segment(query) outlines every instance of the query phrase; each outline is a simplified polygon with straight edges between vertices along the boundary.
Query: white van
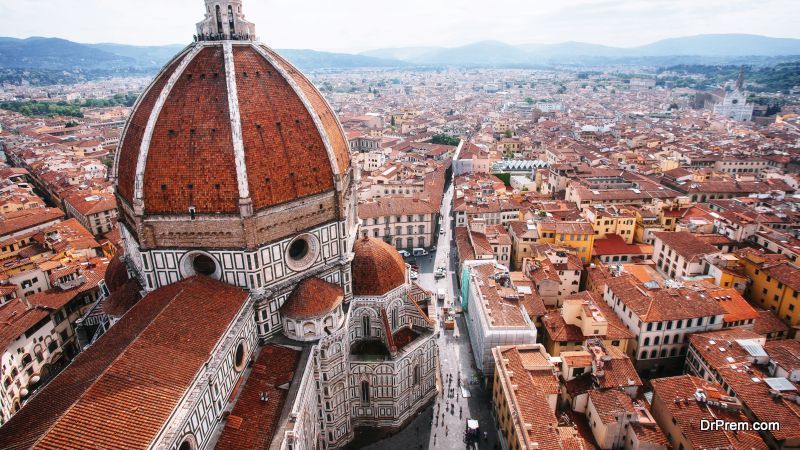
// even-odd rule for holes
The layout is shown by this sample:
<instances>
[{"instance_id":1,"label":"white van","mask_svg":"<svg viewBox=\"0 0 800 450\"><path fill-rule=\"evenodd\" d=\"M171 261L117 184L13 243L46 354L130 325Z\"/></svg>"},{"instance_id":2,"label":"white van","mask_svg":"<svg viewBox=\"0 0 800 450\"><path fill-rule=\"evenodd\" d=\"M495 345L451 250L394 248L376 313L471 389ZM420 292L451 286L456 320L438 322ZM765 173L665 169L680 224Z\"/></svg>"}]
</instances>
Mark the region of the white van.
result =
<instances>
[{"instance_id":1,"label":"white van","mask_svg":"<svg viewBox=\"0 0 800 450\"><path fill-rule=\"evenodd\" d=\"M412 253L413 256L423 256L428 255L428 251L422 248L413 248Z\"/></svg>"},{"instance_id":2,"label":"white van","mask_svg":"<svg viewBox=\"0 0 800 450\"><path fill-rule=\"evenodd\" d=\"M444 300L446 296L446 291L443 289L439 289L437 293L437 299L440 300Z\"/></svg>"}]
</instances>

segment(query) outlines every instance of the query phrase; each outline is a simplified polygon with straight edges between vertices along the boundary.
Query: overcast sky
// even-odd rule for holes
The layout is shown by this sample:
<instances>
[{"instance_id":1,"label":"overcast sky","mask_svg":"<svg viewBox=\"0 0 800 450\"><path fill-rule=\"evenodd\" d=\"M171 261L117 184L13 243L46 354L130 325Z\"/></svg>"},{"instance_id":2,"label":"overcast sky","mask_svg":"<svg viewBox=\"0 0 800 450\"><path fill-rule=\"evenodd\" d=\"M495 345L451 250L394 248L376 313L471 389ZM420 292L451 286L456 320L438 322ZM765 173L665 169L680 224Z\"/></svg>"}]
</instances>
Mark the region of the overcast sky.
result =
<instances>
[{"instance_id":1,"label":"overcast sky","mask_svg":"<svg viewBox=\"0 0 800 450\"><path fill-rule=\"evenodd\" d=\"M386 47L427 46L457 46L481 40L498 40L514 44L579 41L625 47L646 44L663 38L712 33L747 33L771 36L800 38L800 0L416 0L244 0L244 10L248 19L256 23L259 36L268 45L278 48L309 48L317 50L354 52ZM203 17L203 0L0 0L0 35L16 37L42 36L59 37L86 43L108 42L134 44L165 44L189 42L194 31L194 24Z\"/></svg>"}]
</instances>

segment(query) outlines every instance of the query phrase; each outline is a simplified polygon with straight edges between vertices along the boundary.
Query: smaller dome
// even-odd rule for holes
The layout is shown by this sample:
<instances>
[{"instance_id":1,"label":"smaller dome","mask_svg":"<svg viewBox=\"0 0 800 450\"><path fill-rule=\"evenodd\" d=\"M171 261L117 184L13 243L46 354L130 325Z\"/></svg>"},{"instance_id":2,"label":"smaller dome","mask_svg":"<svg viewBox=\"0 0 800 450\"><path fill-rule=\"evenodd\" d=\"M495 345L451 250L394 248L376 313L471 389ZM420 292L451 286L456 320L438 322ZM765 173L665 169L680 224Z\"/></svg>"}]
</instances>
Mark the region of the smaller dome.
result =
<instances>
[{"instance_id":1,"label":"smaller dome","mask_svg":"<svg viewBox=\"0 0 800 450\"><path fill-rule=\"evenodd\" d=\"M342 303L344 295L342 288L339 286L325 281L315 277L311 277L302 281L292 292L280 309L280 313L284 318L293 319L304 319L319 318L331 312Z\"/></svg>"},{"instance_id":2,"label":"smaller dome","mask_svg":"<svg viewBox=\"0 0 800 450\"><path fill-rule=\"evenodd\" d=\"M406 282L406 267L402 258L395 248L385 242L365 236L357 240L354 246L355 256L351 264L353 287L353 294L357 296L378 296L383 295L400 286Z\"/></svg>"}]
</instances>

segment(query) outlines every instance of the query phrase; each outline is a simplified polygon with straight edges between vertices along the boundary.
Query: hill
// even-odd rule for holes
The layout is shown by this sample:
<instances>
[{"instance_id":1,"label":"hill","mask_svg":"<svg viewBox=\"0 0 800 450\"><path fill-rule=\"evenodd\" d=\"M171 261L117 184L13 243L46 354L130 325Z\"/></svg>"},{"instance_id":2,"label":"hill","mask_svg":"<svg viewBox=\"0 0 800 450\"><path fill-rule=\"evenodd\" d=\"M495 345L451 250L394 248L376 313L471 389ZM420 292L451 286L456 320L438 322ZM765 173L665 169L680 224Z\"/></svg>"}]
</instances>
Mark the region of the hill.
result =
<instances>
[{"instance_id":1,"label":"hill","mask_svg":"<svg viewBox=\"0 0 800 450\"><path fill-rule=\"evenodd\" d=\"M138 46L108 43L94 44L82 44L62 39L33 37L25 39L8 38L0 37L0 72L6 69L50 70L54 71L69 70L91 71L95 70L112 71L124 69L132 72L155 71L159 69L185 46L182 45L148 46ZM277 50L292 62L305 70L326 69L341 69L363 67L390 67L405 66L405 62L362 55L322 52L311 50Z\"/></svg>"},{"instance_id":2,"label":"hill","mask_svg":"<svg viewBox=\"0 0 800 450\"><path fill-rule=\"evenodd\" d=\"M582 63L589 64L608 63L665 65L663 64L736 63L742 58L774 58L782 56L800 55L800 39L776 38L742 34L716 34L667 39L632 48L620 48L580 42L567 42L555 44L531 44L514 46L494 41L484 41L453 48L423 47L421 52L420 47L381 49L363 53L374 57L395 58L414 64L433 65L496 66L532 66L544 64Z\"/></svg>"}]
</instances>

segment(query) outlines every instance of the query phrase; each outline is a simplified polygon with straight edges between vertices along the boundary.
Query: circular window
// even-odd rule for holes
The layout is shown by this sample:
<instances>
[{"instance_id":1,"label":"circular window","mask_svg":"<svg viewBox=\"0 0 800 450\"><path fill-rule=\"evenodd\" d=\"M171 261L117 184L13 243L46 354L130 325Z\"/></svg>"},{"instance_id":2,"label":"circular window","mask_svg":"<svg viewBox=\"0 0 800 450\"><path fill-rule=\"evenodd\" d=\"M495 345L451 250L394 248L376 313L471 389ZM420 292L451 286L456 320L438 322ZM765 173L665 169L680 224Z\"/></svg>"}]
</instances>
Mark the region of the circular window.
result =
<instances>
[{"instance_id":1,"label":"circular window","mask_svg":"<svg viewBox=\"0 0 800 450\"><path fill-rule=\"evenodd\" d=\"M738 104L738 100L737 99L733 99L732 102L732 104Z\"/></svg>"},{"instance_id":2,"label":"circular window","mask_svg":"<svg viewBox=\"0 0 800 450\"><path fill-rule=\"evenodd\" d=\"M193 258L192 263L192 267L197 274L205 276L212 276L216 271L216 264L214 260L207 255L203 254L199 254Z\"/></svg>"},{"instance_id":3,"label":"circular window","mask_svg":"<svg viewBox=\"0 0 800 450\"><path fill-rule=\"evenodd\" d=\"M192 435L188 435L184 437L184 438L180 445L179 444L178 450L194 450L198 447L197 446L195 438Z\"/></svg>"},{"instance_id":4,"label":"circular window","mask_svg":"<svg viewBox=\"0 0 800 450\"><path fill-rule=\"evenodd\" d=\"M198 275L220 279L221 275L221 268L216 258L206 252L198 251L193 251L184 255L181 259L179 265L181 275L186 278Z\"/></svg>"},{"instance_id":5,"label":"circular window","mask_svg":"<svg viewBox=\"0 0 800 450\"><path fill-rule=\"evenodd\" d=\"M289 254L290 258L296 261L302 260L309 252L309 247L308 242L304 239L297 239L290 245L289 250Z\"/></svg>"},{"instance_id":6,"label":"circular window","mask_svg":"<svg viewBox=\"0 0 800 450\"><path fill-rule=\"evenodd\" d=\"M236 371L240 371L244 368L245 358L245 351L244 342L240 342L236 349L234 357Z\"/></svg>"},{"instance_id":7,"label":"circular window","mask_svg":"<svg viewBox=\"0 0 800 450\"><path fill-rule=\"evenodd\" d=\"M296 272L308 269L316 260L319 255L320 249L319 243L313 235L306 234L296 238L291 242L286 250L286 262L290 269Z\"/></svg>"}]
</instances>

